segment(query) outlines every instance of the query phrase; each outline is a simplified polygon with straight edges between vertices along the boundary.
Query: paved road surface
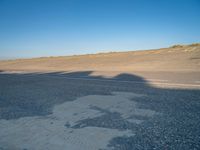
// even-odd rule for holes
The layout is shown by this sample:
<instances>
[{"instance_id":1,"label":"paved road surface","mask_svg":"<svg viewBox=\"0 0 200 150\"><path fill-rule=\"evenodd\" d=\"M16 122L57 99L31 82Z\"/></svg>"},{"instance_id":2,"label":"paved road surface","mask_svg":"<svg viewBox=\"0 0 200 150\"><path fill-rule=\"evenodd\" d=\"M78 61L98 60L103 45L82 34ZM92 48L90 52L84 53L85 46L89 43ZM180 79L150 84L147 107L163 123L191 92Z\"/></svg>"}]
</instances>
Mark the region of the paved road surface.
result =
<instances>
[{"instance_id":1,"label":"paved road surface","mask_svg":"<svg viewBox=\"0 0 200 150\"><path fill-rule=\"evenodd\" d=\"M26 74L20 73L0 73L0 149L69 149L73 150L84 149L114 149L118 150L141 149L200 149L200 91L199 78L198 74L192 73L174 73L174 75L167 73L152 73L120 74L111 78L100 76L91 76L91 72L86 71L84 72L77 72L61 74L62 73L30 73Z\"/></svg>"}]
</instances>

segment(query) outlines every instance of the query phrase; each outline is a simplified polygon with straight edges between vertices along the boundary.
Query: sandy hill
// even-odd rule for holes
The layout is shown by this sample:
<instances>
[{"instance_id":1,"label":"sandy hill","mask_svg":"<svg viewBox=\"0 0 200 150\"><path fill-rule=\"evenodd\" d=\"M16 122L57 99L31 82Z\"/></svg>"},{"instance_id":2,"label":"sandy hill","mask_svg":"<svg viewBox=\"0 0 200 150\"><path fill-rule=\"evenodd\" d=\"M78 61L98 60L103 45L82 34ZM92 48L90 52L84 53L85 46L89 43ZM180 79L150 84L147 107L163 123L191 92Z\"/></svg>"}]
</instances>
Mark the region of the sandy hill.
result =
<instances>
[{"instance_id":1,"label":"sandy hill","mask_svg":"<svg viewBox=\"0 0 200 150\"><path fill-rule=\"evenodd\" d=\"M176 45L168 48L164 48L152 50L137 51L119 52L106 53L94 54L83 55L73 56L49 57L42 58L24 59L0 61L0 70L13 70L36 71L76 71L85 70L108 71L200 71L200 44L192 44L190 45Z\"/></svg>"}]
</instances>

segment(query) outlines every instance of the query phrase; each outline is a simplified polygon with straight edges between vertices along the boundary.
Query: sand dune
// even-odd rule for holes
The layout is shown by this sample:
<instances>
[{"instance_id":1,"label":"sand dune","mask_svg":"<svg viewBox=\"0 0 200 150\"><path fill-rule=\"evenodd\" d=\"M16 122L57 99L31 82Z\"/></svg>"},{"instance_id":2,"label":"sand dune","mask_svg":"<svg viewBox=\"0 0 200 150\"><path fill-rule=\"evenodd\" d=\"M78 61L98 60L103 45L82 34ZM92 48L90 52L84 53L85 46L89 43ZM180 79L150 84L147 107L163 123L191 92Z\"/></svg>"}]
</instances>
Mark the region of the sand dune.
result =
<instances>
[{"instance_id":1,"label":"sand dune","mask_svg":"<svg viewBox=\"0 0 200 150\"><path fill-rule=\"evenodd\" d=\"M14 60L0 61L0 70L13 70L36 71L75 71L79 70L112 71L171 71L200 71L200 44L194 44L190 45L179 46L181 45L173 46L168 48L164 48L152 50L137 51L119 52L104 53L72 56L50 57L27 59L22 59Z\"/></svg>"}]
</instances>

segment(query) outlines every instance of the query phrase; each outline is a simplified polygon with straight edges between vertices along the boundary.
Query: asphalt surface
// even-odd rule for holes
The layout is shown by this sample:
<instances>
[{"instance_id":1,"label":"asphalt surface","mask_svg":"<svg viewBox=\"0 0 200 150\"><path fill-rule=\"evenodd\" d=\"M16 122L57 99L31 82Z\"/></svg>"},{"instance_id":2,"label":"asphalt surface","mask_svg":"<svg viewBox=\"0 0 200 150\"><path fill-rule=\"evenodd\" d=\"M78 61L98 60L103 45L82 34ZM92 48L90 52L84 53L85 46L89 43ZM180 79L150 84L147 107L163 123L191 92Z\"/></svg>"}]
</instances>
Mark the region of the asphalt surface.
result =
<instances>
[{"instance_id":1,"label":"asphalt surface","mask_svg":"<svg viewBox=\"0 0 200 150\"><path fill-rule=\"evenodd\" d=\"M131 74L121 74L112 78L107 78L100 76L92 77L90 72L76 72L63 74L57 73L31 73L25 74L19 73L4 73L0 74L0 149L66 149L66 142L69 149L114 149L118 150L147 149L179 149L183 150L194 149L200 149L200 99L199 76L188 73L190 75L177 75L177 81L173 75L173 79L166 75L163 79L161 74L150 77L146 79L140 76ZM43 129L38 128L38 124L46 128L45 135L41 135ZM63 133L66 129L67 135ZM58 139L58 132L60 136Z\"/></svg>"}]
</instances>

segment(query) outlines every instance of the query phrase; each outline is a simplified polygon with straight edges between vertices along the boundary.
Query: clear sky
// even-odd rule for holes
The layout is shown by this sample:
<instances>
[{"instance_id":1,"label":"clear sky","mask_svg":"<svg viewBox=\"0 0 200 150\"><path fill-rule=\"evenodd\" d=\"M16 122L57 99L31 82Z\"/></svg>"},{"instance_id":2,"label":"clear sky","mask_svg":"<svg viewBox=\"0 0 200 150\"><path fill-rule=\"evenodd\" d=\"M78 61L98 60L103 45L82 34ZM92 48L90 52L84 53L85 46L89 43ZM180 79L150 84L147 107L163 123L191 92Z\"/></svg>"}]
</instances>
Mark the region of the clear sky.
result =
<instances>
[{"instance_id":1,"label":"clear sky","mask_svg":"<svg viewBox=\"0 0 200 150\"><path fill-rule=\"evenodd\" d=\"M196 42L200 42L200 0L0 0L0 58L16 58L48 56L67 55L92 53L112 51L123 51L141 49L147 49L164 47L176 44L186 44Z\"/></svg>"}]
</instances>

